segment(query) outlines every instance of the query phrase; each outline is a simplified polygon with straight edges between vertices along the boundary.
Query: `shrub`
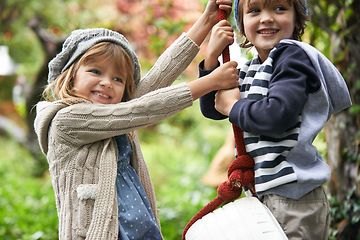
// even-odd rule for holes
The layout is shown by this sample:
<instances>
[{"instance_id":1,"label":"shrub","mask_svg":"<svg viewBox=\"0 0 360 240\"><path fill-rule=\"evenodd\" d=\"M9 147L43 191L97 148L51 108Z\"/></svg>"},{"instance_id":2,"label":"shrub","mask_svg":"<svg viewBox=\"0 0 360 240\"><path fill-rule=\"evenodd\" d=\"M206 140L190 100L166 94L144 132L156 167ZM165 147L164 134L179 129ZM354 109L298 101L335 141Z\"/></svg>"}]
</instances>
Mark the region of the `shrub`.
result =
<instances>
[{"instance_id":1,"label":"shrub","mask_svg":"<svg viewBox=\"0 0 360 240\"><path fill-rule=\"evenodd\" d=\"M0 191L0 239L53 239L57 239L57 230L58 222L53 191L52 190L50 178L47 176L40 178L35 178L31 176L30 170L34 161L30 155L21 147L15 143L3 138L0 138L0 171L0 181L2 184Z\"/></svg>"}]
</instances>

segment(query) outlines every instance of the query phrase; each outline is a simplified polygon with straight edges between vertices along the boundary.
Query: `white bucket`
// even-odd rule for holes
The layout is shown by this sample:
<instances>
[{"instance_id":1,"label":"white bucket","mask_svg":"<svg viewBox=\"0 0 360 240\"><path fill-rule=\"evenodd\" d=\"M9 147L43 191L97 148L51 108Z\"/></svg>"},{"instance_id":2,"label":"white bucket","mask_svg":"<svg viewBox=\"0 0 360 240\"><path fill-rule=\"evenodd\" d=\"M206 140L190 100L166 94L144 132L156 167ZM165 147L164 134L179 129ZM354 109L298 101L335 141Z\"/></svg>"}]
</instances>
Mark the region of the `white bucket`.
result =
<instances>
[{"instance_id":1,"label":"white bucket","mask_svg":"<svg viewBox=\"0 0 360 240\"><path fill-rule=\"evenodd\" d=\"M254 197L244 197L227 204L206 215L202 218L198 220L190 227L185 236L185 240L239 240L243 239L250 240L283 240L288 239L277 221L267 207Z\"/></svg>"}]
</instances>

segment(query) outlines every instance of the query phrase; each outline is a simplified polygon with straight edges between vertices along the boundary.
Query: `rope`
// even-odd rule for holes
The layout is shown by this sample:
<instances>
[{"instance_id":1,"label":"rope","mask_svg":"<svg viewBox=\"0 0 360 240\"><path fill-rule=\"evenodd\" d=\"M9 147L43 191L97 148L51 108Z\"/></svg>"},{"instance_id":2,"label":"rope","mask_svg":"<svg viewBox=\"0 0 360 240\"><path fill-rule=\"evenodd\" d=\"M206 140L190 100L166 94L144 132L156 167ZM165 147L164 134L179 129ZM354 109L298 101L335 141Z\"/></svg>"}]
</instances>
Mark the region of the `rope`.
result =
<instances>
[{"instance_id":1,"label":"rope","mask_svg":"<svg viewBox=\"0 0 360 240\"><path fill-rule=\"evenodd\" d=\"M232 201L240 197L242 192L242 187L247 186L253 195L253 196L257 197L255 190L254 179L254 161L250 155L246 154L246 151L244 143L243 134L240 128L236 125L232 125L234 134L235 141L235 145L237 150L237 157L230 165L228 169L228 180L224 182L218 187L217 192L218 196L216 197L209 203L198 212L189 222L186 226L183 232L182 239L185 240L185 236L188 230L196 221L200 219L207 214L213 211L226 201ZM229 45L224 50L222 54L223 59L223 63L230 61ZM220 9L219 10L219 21L226 19L226 12Z\"/></svg>"},{"instance_id":2,"label":"rope","mask_svg":"<svg viewBox=\"0 0 360 240\"><path fill-rule=\"evenodd\" d=\"M228 62L230 61L230 57L229 46L227 46L223 51L222 55L223 61L223 63ZM224 20L226 20L226 12L220 9L219 9L218 13L219 19L219 21Z\"/></svg>"}]
</instances>

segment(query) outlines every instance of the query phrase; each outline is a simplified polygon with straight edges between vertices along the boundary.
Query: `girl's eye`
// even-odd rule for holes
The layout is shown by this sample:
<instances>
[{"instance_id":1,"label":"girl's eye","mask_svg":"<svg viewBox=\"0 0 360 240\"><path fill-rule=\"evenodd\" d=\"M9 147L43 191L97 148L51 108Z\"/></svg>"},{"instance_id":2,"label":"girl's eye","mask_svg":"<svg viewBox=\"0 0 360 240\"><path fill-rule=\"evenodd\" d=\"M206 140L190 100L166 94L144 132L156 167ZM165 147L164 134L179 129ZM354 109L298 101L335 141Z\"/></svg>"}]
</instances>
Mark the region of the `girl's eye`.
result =
<instances>
[{"instance_id":1,"label":"girl's eye","mask_svg":"<svg viewBox=\"0 0 360 240\"><path fill-rule=\"evenodd\" d=\"M278 7L277 8L276 6L275 11L285 11L286 9L284 7L280 6Z\"/></svg>"},{"instance_id":2,"label":"girl's eye","mask_svg":"<svg viewBox=\"0 0 360 240\"><path fill-rule=\"evenodd\" d=\"M123 80L120 78L114 78L114 80L118 82L123 83Z\"/></svg>"},{"instance_id":3,"label":"girl's eye","mask_svg":"<svg viewBox=\"0 0 360 240\"><path fill-rule=\"evenodd\" d=\"M98 75L99 73L100 75L100 71L95 69L91 69L93 70L90 70L90 72Z\"/></svg>"}]
</instances>

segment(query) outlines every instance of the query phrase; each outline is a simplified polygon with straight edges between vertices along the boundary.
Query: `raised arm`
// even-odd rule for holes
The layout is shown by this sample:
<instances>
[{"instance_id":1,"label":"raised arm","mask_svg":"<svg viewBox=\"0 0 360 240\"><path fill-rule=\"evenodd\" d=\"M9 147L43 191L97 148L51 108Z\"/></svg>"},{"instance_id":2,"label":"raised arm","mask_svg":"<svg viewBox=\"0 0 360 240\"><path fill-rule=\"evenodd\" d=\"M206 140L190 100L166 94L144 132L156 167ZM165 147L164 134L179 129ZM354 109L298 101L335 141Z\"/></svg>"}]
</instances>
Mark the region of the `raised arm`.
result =
<instances>
[{"instance_id":1,"label":"raised arm","mask_svg":"<svg viewBox=\"0 0 360 240\"><path fill-rule=\"evenodd\" d=\"M219 8L225 11L227 17L229 16L231 12L232 2L231 0L209 0L205 10L203 14L201 16L188 32L188 36L198 45L200 46L207 35L212 28L218 21L218 10Z\"/></svg>"},{"instance_id":2,"label":"raised arm","mask_svg":"<svg viewBox=\"0 0 360 240\"><path fill-rule=\"evenodd\" d=\"M138 97L157 89L171 85L188 66L200 50L200 46L210 30L218 21L218 10L219 8L226 11L228 16L230 14L232 1L230 0L209 0L209 1L204 12L197 21L186 34L184 33L161 55L155 64L146 75L142 78L135 91L134 97Z\"/></svg>"}]
</instances>

